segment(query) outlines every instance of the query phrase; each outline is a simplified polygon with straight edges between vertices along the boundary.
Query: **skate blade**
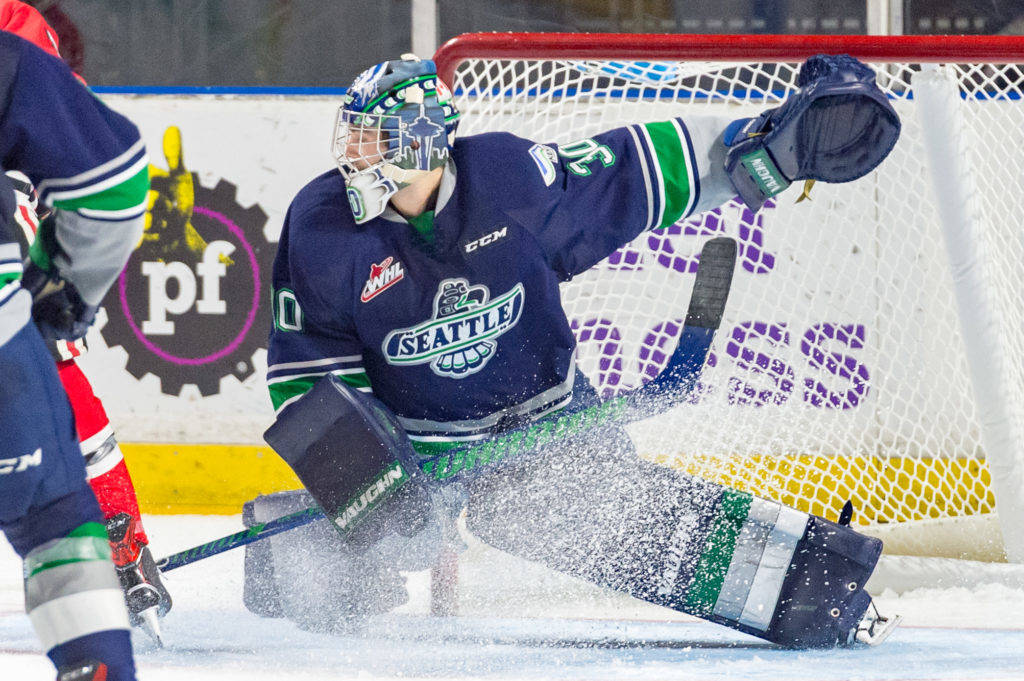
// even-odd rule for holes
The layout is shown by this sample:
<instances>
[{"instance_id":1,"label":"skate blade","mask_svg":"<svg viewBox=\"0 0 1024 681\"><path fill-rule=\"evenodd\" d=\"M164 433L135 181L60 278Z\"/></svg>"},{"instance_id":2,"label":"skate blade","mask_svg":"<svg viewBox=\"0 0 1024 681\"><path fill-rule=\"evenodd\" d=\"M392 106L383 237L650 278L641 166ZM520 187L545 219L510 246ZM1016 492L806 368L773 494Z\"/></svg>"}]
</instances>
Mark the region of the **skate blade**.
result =
<instances>
[{"instance_id":1,"label":"skate blade","mask_svg":"<svg viewBox=\"0 0 1024 681\"><path fill-rule=\"evenodd\" d=\"M140 627L156 644L160 648L164 647L158 614L159 606L154 606L137 613L142 621Z\"/></svg>"},{"instance_id":2,"label":"skate blade","mask_svg":"<svg viewBox=\"0 0 1024 681\"><path fill-rule=\"evenodd\" d=\"M881 617L875 620L868 629L863 629L857 632L856 636L856 640L860 643L870 646L876 646L884 642L898 626L902 620L902 616L898 615L894 615L889 617Z\"/></svg>"}]
</instances>

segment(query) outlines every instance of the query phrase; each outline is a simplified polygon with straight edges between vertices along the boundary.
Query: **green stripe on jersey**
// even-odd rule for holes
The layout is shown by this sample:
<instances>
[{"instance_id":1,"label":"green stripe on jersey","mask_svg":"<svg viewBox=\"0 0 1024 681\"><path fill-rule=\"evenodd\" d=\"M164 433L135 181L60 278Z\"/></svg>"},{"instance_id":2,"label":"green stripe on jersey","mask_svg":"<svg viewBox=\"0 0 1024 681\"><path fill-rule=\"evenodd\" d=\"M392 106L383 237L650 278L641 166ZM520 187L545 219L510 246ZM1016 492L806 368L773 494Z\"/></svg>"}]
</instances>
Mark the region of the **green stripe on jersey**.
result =
<instances>
[{"instance_id":1,"label":"green stripe on jersey","mask_svg":"<svg viewBox=\"0 0 1024 681\"><path fill-rule=\"evenodd\" d=\"M110 560L111 552L106 531L102 523L90 522L78 527L66 537L53 541L51 545L32 552L25 558L24 569L24 577L28 578L44 570L65 564L88 561Z\"/></svg>"},{"instance_id":2,"label":"green stripe on jersey","mask_svg":"<svg viewBox=\"0 0 1024 681\"><path fill-rule=\"evenodd\" d=\"M681 137L679 128L672 121L643 124L652 142L654 154L663 179L662 198L665 208L661 222L654 229L665 228L675 223L684 216L691 203L691 178L695 170L689 166L691 158L685 139Z\"/></svg>"},{"instance_id":3,"label":"green stripe on jersey","mask_svg":"<svg viewBox=\"0 0 1024 681\"><path fill-rule=\"evenodd\" d=\"M0 273L0 288L2 288L8 284L21 278L22 274L19 268L19 271L13 272L4 273Z\"/></svg>"},{"instance_id":4,"label":"green stripe on jersey","mask_svg":"<svg viewBox=\"0 0 1024 681\"><path fill-rule=\"evenodd\" d=\"M730 565L739 533L748 515L753 498L750 494L726 489L721 498L713 525L709 533L693 579L687 590L686 599L687 612L704 617L712 613L720 593Z\"/></svg>"},{"instance_id":5,"label":"green stripe on jersey","mask_svg":"<svg viewBox=\"0 0 1024 681\"><path fill-rule=\"evenodd\" d=\"M318 374L267 384L274 410L278 410L284 403L291 399L306 394L325 374ZM365 371L359 373L336 375L339 380L356 389L370 388L370 381Z\"/></svg>"},{"instance_id":6,"label":"green stripe on jersey","mask_svg":"<svg viewBox=\"0 0 1024 681\"><path fill-rule=\"evenodd\" d=\"M60 200L53 202L56 208L73 211L82 208L100 211L118 211L136 207L142 204L145 200L150 187L149 172L148 167L144 166L133 176L118 184L96 193L67 200Z\"/></svg>"}]
</instances>

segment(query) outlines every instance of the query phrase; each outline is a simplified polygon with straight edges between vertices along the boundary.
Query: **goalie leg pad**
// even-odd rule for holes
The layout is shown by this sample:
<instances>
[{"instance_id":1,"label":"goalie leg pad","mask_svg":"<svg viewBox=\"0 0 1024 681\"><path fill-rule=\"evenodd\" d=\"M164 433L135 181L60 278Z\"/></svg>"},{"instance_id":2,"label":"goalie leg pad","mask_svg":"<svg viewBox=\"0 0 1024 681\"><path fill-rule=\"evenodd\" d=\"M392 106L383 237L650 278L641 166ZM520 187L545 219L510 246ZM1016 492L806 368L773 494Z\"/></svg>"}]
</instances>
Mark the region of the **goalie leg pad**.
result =
<instances>
[{"instance_id":1,"label":"goalie leg pad","mask_svg":"<svg viewBox=\"0 0 1024 681\"><path fill-rule=\"evenodd\" d=\"M877 560L881 543L822 519L636 458L627 433L611 426L553 444L536 456L508 461L505 467L469 483L468 529L485 542L501 550L646 601L689 613L786 646L828 646L848 643L869 603L863 587Z\"/></svg>"},{"instance_id":2,"label":"goalie leg pad","mask_svg":"<svg viewBox=\"0 0 1024 681\"><path fill-rule=\"evenodd\" d=\"M856 630L871 601L864 587L880 557L883 542L822 518L812 516L804 536L798 544L781 590L776 611L765 637L780 644L803 647L833 647L853 644Z\"/></svg>"},{"instance_id":3,"label":"goalie leg pad","mask_svg":"<svg viewBox=\"0 0 1024 681\"><path fill-rule=\"evenodd\" d=\"M440 522L430 522L420 534L410 538L395 534L382 538L367 551L342 543L327 518L247 545L244 566L243 602L250 611L264 617L284 617L311 631L346 631L362 622L365 617L384 613L407 602L408 594L401 571L426 570L437 560L442 538ZM289 491L259 497L245 504L243 520L248 527L307 508L314 502L306 491Z\"/></svg>"},{"instance_id":4,"label":"goalie leg pad","mask_svg":"<svg viewBox=\"0 0 1024 681\"><path fill-rule=\"evenodd\" d=\"M828 182L850 182L870 172L887 156L897 141L901 126L898 116L886 97L875 84L874 71L848 55L818 55L804 62L798 77L799 90L788 97L782 106L765 112L756 118L736 121L726 130L724 141L728 147L725 168L735 188L746 205L755 212L770 197L782 191L793 181L804 179L822 180Z\"/></svg>"},{"instance_id":5,"label":"goalie leg pad","mask_svg":"<svg viewBox=\"0 0 1024 681\"><path fill-rule=\"evenodd\" d=\"M782 645L796 647L831 647L852 644L859 624L871 600L863 588L881 553L881 542L834 523L747 494L724 489L712 531L705 537L698 565L683 591L671 606Z\"/></svg>"}]
</instances>

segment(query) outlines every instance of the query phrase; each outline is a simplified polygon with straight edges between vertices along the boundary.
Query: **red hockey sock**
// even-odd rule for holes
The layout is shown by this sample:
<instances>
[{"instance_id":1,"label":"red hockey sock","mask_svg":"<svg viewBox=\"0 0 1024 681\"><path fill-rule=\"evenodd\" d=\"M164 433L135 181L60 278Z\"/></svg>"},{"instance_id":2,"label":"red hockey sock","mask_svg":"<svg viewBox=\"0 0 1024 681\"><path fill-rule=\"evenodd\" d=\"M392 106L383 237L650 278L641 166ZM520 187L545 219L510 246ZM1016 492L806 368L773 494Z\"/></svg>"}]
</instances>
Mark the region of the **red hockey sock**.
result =
<instances>
[{"instance_id":1,"label":"red hockey sock","mask_svg":"<svg viewBox=\"0 0 1024 681\"><path fill-rule=\"evenodd\" d=\"M130 514L135 520L135 539L148 544L148 539L143 528L134 487L101 401L94 393L91 385L74 360L67 360L57 363L59 376L67 394L73 411L81 447L87 463L86 475L106 519L122 512Z\"/></svg>"},{"instance_id":2,"label":"red hockey sock","mask_svg":"<svg viewBox=\"0 0 1024 681\"><path fill-rule=\"evenodd\" d=\"M148 538L142 525L136 494L125 462L121 459L113 468L95 477L88 479L88 483L95 493L104 517L108 519L119 513L127 513L136 519L135 528L135 540L148 545Z\"/></svg>"}]
</instances>

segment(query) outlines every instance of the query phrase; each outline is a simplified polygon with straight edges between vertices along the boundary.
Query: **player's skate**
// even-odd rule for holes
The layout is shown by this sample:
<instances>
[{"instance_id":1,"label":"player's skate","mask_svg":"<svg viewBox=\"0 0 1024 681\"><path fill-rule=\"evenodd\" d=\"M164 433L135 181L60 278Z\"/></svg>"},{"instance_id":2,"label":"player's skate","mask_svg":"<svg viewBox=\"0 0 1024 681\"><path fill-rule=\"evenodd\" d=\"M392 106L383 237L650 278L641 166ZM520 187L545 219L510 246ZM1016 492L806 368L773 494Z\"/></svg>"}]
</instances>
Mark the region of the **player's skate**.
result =
<instances>
[{"instance_id":1,"label":"player's skate","mask_svg":"<svg viewBox=\"0 0 1024 681\"><path fill-rule=\"evenodd\" d=\"M57 681L105 681L107 677L107 666L100 662L91 661L78 664L65 666L58 670Z\"/></svg>"},{"instance_id":2,"label":"player's skate","mask_svg":"<svg viewBox=\"0 0 1024 681\"><path fill-rule=\"evenodd\" d=\"M113 550L113 558L125 597L132 625L140 627L150 635L159 646L163 645L158 619L168 612L172 604L170 595L163 583L159 572L148 546L138 541L135 535L135 519L129 513L119 513L108 520L106 525L109 539Z\"/></svg>"},{"instance_id":3,"label":"player's skate","mask_svg":"<svg viewBox=\"0 0 1024 681\"><path fill-rule=\"evenodd\" d=\"M901 615L884 616L879 612L875 604L872 600L856 629L853 643L857 643L872 646L878 645L885 641L902 620Z\"/></svg>"}]
</instances>

